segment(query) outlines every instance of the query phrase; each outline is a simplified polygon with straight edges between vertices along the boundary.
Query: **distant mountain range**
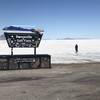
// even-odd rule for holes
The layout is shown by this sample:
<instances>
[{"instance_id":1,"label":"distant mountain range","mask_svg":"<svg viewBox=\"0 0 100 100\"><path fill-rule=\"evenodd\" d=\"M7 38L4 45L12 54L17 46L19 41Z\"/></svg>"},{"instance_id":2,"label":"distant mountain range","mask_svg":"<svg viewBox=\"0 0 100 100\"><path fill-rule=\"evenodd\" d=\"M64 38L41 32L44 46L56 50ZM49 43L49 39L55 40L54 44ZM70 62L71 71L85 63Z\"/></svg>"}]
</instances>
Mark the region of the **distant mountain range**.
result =
<instances>
[{"instance_id":1,"label":"distant mountain range","mask_svg":"<svg viewBox=\"0 0 100 100\"><path fill-rule=\"evenodd\" d=\"M78 40L83 39L93 39L91 38L61 38L59 39L59 38L55 40L77 40L80 39Z\"/></svg>"}]
</instances>

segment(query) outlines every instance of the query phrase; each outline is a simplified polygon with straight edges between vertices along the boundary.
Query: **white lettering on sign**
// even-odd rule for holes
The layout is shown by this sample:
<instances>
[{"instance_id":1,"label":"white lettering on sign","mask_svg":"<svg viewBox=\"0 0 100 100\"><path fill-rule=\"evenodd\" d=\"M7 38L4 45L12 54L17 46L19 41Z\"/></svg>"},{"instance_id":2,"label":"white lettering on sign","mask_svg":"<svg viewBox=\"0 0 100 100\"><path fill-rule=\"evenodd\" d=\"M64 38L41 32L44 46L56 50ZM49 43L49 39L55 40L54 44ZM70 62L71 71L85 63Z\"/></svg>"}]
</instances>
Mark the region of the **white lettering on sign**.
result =
<instances>
[{"instance_id":1,"label":"white lettering on sign","mask_svg":"<svg viewBox=\"0 0 100 100\"><path fill-rule=\"evenodd\" d=\"M16 38L27 38L32 39L32 36L24 36L16 35Z\"/></svg>"}]
</instances>

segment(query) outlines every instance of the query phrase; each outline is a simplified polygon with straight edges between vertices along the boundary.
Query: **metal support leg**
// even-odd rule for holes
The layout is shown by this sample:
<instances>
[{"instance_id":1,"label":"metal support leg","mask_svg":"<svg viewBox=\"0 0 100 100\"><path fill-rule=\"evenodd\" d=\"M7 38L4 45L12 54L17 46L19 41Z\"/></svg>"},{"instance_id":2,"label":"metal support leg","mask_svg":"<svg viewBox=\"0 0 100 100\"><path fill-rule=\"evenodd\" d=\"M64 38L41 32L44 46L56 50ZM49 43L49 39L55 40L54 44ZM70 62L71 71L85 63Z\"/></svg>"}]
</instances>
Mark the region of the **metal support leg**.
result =
<instances>
[{"instance_id":1,"label":"metal support leg","mask_svg":"<svg viewBox=\"0 0 100 100\"><path fill-rule=\"evenodd\" d=\"M11 49L11 54L13 57L13 46Z\"/></svg>"},{"instance_id":2,"label":"metal support leg","mask_svg":"<svg viewBox=\"0 0 100 100\"><path fill-rule=\"evenodd\" d=\"M34 55L36 55L36 47L34 47Z\"/></svg>"}]
</instances>

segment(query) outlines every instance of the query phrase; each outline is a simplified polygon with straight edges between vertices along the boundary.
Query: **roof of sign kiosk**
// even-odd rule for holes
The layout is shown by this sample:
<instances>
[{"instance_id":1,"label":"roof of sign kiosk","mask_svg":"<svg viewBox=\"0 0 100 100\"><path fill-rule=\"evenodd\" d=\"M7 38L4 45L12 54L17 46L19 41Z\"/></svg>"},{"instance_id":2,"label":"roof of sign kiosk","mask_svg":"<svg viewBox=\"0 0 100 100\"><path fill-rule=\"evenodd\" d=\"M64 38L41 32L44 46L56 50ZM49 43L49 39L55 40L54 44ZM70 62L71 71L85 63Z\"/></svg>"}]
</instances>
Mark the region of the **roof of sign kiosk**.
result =
<instances>
[{"instance_id":1,"label":"roof of sign kiosk","mask_svg":"<svg viewBox=\"0 0 100 100\"><path fill-rule=\"evenodd\" d=\"M23 48L26 47L30 48L33 47L38 47L40 43L43 33L43 30L37 29L39 30L31 28L30 29L28 28L17 27L13 26L10 26L8 27L3 28L5 37L6 37L7 42L9 47Z\"/></svg>"}]
</instances>

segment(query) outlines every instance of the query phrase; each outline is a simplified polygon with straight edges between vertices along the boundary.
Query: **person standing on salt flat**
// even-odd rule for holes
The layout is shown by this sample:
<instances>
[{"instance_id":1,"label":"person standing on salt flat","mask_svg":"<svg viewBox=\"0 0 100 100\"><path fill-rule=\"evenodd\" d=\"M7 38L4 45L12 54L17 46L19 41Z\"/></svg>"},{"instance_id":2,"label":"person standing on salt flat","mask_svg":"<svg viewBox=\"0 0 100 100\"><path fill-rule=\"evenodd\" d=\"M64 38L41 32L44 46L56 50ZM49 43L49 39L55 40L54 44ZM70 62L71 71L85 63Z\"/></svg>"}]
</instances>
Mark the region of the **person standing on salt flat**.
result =
<instances>
[{"instance_id":1,"label":"person standing on salt flat","mask_svg":"<svg viewBox=\"0 0 100 100\"><path fill-rule=\"evenodd\" d=\"M75 48L75 53L78 53L78 45L76 43Z\"/></svg>"}]
</instances>

